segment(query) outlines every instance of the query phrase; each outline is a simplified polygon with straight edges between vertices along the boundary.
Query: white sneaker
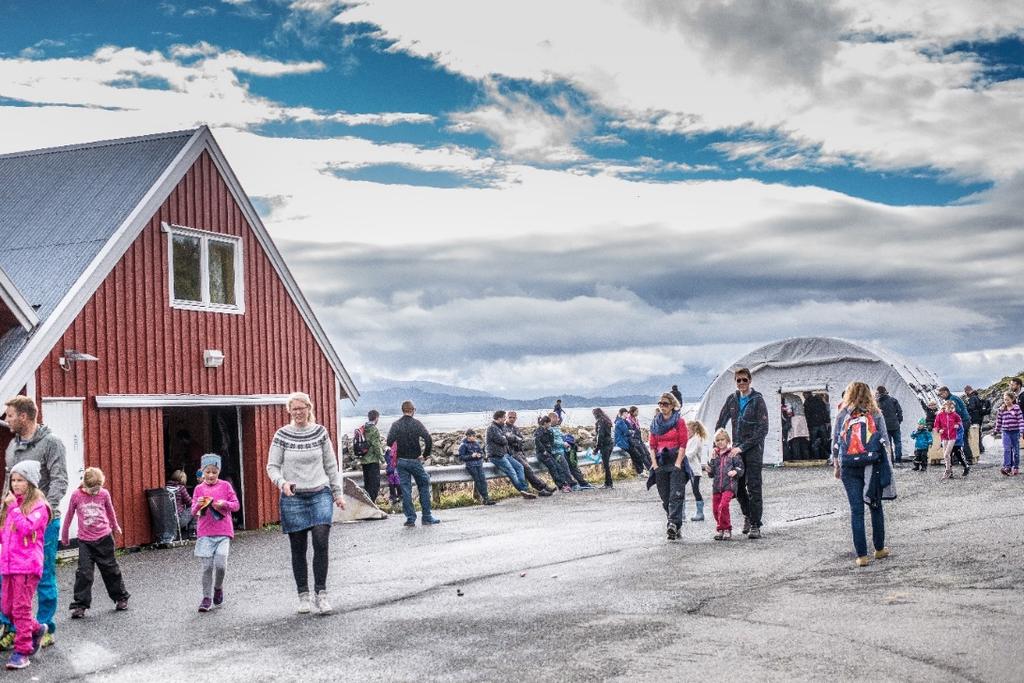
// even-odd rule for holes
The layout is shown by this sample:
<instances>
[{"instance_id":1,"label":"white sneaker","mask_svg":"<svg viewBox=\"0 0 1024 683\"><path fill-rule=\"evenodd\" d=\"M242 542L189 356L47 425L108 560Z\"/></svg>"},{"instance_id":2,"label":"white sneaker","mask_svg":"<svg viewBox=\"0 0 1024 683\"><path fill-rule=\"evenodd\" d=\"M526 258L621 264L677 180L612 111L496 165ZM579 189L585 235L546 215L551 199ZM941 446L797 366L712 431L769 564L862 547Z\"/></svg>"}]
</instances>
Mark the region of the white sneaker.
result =
<instances>
[{"instance_id":1,"label":"white sneaker","mask_svg":"<svg viewBox=\"0 0 1024 683\"><path fill-rule=\"evenodd\" d=\"M299 596L299 602L297 612L300 614L305 614L310 613L311 609L311 603L309 593L300 593Z\"/></svg>"},{"instance_id":2,"label":"white sneaker","mask_svg":"<svg viewBox=\"0 0 1024 683\"><path fill-rule=\"evenodd\" d=\"M321 591L316 594L315 601L320 614L324 615L329 614L333 611L328 599L328 595L326 591Z\"/></svg>"}]
</instances>

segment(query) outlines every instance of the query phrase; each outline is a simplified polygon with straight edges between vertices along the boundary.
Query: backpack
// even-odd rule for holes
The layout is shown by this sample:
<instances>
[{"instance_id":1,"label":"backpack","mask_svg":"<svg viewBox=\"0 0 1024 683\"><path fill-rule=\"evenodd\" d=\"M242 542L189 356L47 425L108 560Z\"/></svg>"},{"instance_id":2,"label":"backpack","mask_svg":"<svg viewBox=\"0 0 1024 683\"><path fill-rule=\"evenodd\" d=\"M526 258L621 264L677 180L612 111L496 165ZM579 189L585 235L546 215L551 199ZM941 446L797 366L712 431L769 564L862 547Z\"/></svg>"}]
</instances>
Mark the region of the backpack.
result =
<instances>
[{"instance_id":1,"label":"backpack","mask_svg":"<svg viewBox=\"0 0 1024 683\"><path fill-rule=\"evenodd\" d=\"M881 441L881 434L878 429L873 414L856 411L851 411L846 417L841 428L839 436L839 452L843 466L851 466L862 467L868 464L876 462L880 459L883 448Z\"/></svg>"},{"instance_id":2,"label":"backpack","mask_svg":"<svg viewBox=\"0 0 1024 683\"><path fill-rule=\"evenodd\" d=\"M358 427L353 434L353 453L356 458L364 458L369 452L369 444L366 438L365 439L364 427Z\"/></svg>"},{"instance_id":3,"label":"backpack","mask_svg":"<svg viewBox=\"0 0 1024 683\"><path fill-rule=\"evenodd\" d=\"M984 416L990 415L992 411L992 404L990 399L986 398L981 398L981 414Z\"/></svg>"}]
</instances>

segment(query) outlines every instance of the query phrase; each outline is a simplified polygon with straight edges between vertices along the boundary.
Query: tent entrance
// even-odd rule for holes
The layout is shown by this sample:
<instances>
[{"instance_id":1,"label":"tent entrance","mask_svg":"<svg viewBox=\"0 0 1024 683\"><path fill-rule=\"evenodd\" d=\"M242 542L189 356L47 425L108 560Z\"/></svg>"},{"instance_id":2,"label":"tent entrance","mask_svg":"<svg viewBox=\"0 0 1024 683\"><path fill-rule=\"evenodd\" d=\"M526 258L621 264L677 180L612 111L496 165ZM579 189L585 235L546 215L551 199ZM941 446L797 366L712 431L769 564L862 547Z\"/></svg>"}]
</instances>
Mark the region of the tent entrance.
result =
<instances>
[{"instance_id":1,"label":"tent entrance","mask_svg":"<svg viewBox=\"0 0 1024 683\"><path fill-rule=\"evenodd\" d=\"M779 389L780 399L779 408L782 427L781 446L784 464L797 466L827 464L831 449L831 429L832 417L827 384L802 384L800 385L784 386Z\"/></svg>"}]
</instances>

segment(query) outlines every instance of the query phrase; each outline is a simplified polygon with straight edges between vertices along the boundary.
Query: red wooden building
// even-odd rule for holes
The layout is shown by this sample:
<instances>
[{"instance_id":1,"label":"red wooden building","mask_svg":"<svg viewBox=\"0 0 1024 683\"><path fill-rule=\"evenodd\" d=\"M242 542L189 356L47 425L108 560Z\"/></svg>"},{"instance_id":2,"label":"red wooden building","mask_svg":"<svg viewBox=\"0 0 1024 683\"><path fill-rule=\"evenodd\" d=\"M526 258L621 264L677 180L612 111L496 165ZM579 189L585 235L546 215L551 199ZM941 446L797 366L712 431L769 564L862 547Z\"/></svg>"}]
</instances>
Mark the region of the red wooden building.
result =
<instances>
[{"instance_id":1,"label":"red wooden building","mask_svg":"<svg viewBox=\"0 0 1024 683\"><path fill-rule=\"evenodd\" d=\"M0 156L0 398L26 392L42 407L41 420L63 438L68 450L70 487L77 485L84 465L102 467L125 533L123 543L129 547L151 541L145 490L162 486L170 469L192 468L201 452L218 451L224 458L223 476L232 480L242 502L243 527L252 528L277 520L277 492L264 473L273 432L287 421L283 398L292 391L307 391L315 402L317 420L327 426L337 444L338 401L358 398L353 383L208 128Z\"/></svg>"}]
</instances>

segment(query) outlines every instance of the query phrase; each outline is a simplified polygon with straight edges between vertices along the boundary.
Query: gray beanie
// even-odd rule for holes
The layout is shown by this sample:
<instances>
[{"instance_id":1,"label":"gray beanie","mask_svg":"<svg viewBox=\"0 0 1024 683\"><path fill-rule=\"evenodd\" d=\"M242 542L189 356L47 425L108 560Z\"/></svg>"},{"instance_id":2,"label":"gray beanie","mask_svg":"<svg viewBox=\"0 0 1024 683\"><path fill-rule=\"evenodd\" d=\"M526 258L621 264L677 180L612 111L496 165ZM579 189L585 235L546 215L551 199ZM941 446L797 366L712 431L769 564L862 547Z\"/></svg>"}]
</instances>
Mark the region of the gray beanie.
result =
<instances>
[{"instance_id":1,"label":"gray beanie","mask_svg":"<svg viewBox=\"0 0 1024 683\"><path fill-rule=\"evenodd\" d=\"M11 474L17 473L32 484L33 486L38 487L40 482L41 474L41 465L38 461L27 459L18 463L11 468Z\"/></svg>"},{"instance_id":2,"label":"gray beanie","mask_svg":"<svg viewBox=\"0 0 1024 683\"><path fill-rule=\"evenodd\" d=\"M209 466L213 466L220 470L222 461L220 455L213 453L208 453L201 456L200 469L205 470Z\"/></svg>"}]
</instances>

